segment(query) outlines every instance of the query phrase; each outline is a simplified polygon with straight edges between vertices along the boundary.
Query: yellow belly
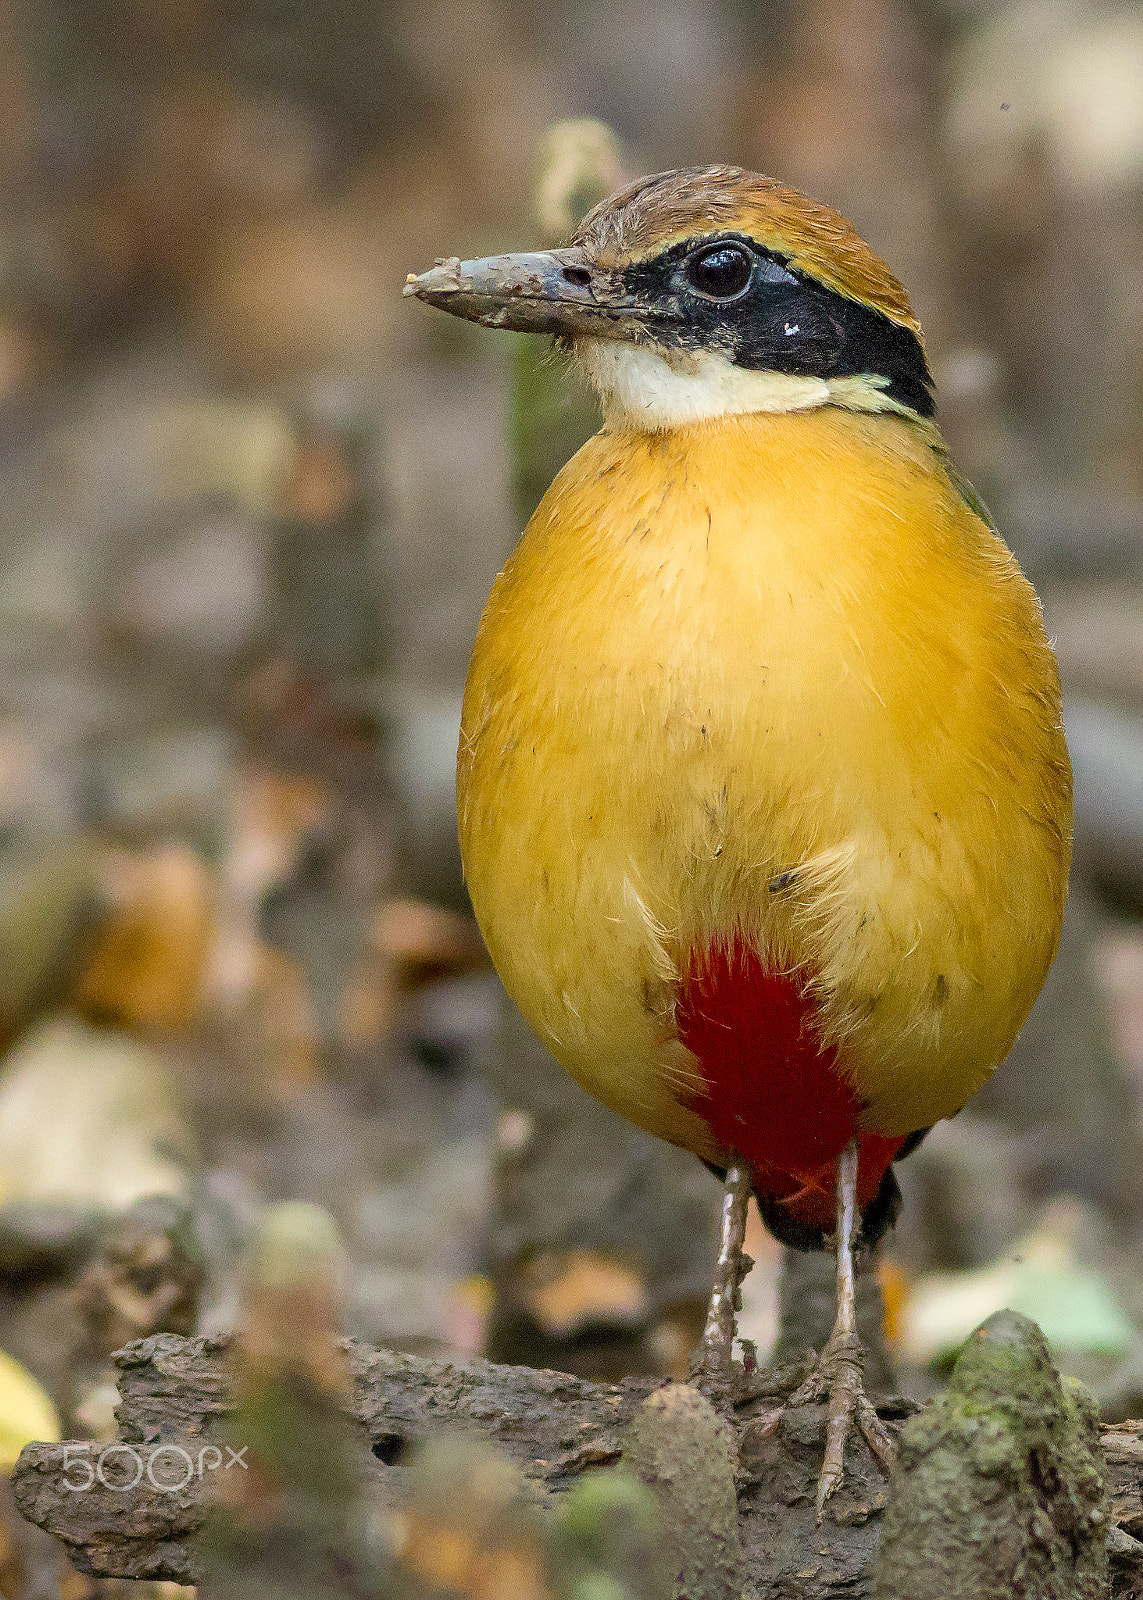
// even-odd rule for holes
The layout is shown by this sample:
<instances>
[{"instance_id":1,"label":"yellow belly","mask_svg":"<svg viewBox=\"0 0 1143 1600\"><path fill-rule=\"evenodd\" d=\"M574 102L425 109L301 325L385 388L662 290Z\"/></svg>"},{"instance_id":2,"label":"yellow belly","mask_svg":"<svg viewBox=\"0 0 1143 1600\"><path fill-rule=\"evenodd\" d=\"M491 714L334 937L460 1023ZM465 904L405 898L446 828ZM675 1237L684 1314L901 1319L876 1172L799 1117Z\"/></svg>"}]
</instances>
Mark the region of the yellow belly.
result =
<instances>
[{"instance_id":1,"label":"yellow belly","mask_svg":"<svg viewBox=\"0 0 1143 1600\"><path fill-rule=\"evenodd\" d=\"M1034 594L1007 550L962 500L923 429L901 419L824 410L727 418L655 435L606 430L589 442L558 476L492 591L475 645L466 692L458 767L459 839L475 912L505 987L556 1058L589 1090L642 1126L711 1158L721 1153L690 1104L697 1064L674 1035L674 1003L693 952L737 932L773 963L805 974L871 1131L901 1135L957 1111L1009 1050L1056 951L1070 854L1071 794L1057 673Z\"/></svg>"}]
</instances>

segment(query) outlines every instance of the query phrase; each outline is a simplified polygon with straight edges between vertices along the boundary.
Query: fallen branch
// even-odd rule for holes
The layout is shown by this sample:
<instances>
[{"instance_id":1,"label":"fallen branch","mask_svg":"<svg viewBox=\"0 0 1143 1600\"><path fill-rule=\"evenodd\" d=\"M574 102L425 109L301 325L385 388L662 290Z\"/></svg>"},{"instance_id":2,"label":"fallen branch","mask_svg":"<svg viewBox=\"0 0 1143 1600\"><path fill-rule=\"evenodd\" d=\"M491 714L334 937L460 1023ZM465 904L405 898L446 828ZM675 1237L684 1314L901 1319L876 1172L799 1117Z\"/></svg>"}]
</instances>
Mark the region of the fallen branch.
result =
<instances>
[{"instance_id":1,"label":"fallen branch","mask_svg":"<svg viewBox=\"0 0 1143 1600\"><path fill-rule=\"evenodd\" d=\"M196 1582L202 1574L197 1544L213 1480L244 1465L210 1442L212 1425L232 1411L228 1342L157 1335L119 1351L119 1445L33 1444L24 1449L14 1473L15 1494L23 1515L63 1539L76 1566L92 1575ZM346 1409L360 1426L374 1456L377 1498L386 1505L399 1500L405 1475L401 1460L409 1444L447 1429L466 1428L492 1441L519 1466L542 1500L557 1495L587 1470L621 1459L625 1431L655 1382L643 1379L605 1386L557 1373L473 1361L451 1364L345 1342L353 1390ZM888 1488L863 1444L850 1443L845 1482L821 1528L813 1528L813 1496L824 1436L822 1407L801 1407L776 1434L763 1436L749 1424L767 1402L761 1393L734 1416L741 1447L738 1501L745 1593L819 1600L867 1594ZM1142 1575L1143 1535L1143 1422L1102 1428L1110 1495L1113 1593L1127 1595ZM887 1426L895 1433L908 1406L881 1407Z\"/></svg>"}]
</instances>

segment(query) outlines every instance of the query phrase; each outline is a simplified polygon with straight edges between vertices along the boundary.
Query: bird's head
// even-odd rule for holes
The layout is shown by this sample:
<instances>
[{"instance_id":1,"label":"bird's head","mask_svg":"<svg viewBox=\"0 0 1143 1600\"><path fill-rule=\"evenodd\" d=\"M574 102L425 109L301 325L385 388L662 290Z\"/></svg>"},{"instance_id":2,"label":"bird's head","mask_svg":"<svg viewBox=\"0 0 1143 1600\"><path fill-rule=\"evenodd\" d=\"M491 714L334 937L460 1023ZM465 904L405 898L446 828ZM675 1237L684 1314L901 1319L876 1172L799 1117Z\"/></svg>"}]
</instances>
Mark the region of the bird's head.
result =
<instances>
[{"instance_id":1,"label":"bird's head","mask_svg":"<svg viewBox=\"0 0 1143 1600\"><path fill-rule=\"evenodd\" d=\"M902 285L842 216L769 178L728 166L672 171L639 180L594 208L565 248L464 261L450 259L407 281L404 293L486 326L552 334L582 363L609 413L629 425L657 429L738 412L802 410L829 403L867 411L895 411L926 419L933 414L932 384L918 324Z\"/></svg>"}]
</instances>

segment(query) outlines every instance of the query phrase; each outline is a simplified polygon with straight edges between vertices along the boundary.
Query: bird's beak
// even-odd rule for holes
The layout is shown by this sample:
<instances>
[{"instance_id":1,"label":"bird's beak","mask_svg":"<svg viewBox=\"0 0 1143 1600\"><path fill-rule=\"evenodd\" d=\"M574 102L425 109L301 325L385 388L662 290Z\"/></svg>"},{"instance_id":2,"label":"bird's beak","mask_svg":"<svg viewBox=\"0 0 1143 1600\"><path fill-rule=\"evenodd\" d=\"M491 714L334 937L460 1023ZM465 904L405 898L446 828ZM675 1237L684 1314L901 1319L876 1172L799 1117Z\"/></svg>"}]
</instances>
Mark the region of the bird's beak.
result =
<instances>
[{"instance_id":1,"label":"bird's beak","mask_svg":"<svg viewBox=\"0 0 1143 1600\"><path fill-rule=\"evenodd\" d=\"M440 261L426 273L408 276L402 292L461 317L489 327L525 332L622 338L630 336L630 319L642 309L617 275L590 261L582 248L569 247L548 252L512 253L463 262L456 258Z\"/></svg>"}]
</instances>

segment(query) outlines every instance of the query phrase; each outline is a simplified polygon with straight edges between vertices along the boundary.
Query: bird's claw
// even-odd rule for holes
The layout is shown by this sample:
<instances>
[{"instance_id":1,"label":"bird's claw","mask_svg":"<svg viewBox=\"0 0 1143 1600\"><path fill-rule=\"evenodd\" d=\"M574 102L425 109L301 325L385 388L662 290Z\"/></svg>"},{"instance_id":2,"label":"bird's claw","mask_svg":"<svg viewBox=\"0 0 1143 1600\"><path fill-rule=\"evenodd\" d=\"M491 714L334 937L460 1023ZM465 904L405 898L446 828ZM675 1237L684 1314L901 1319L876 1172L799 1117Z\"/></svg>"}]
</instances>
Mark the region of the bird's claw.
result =
<instances>
[{"instance_id":1,"label":"bird's claw","mask_svg":"<svg viewBox=\"0 0 1143 1600\"><path fill-rule=\"evenodd\" d=\"M857 1336L835 1331L808 1376L781 1406L769 1411L759 1421L759 1432L765 1436L773 1433L787 1410L824 1399L827 1403L826 1445L816 1496L816 1523L821 1523L826 1503L838 1488L843 1479L845 1446L854 1421L882 1470L888 1475L897 1457L894 1442L865 1394L862 1381L863 1351Z\"/></svg>"}]
</instances>

